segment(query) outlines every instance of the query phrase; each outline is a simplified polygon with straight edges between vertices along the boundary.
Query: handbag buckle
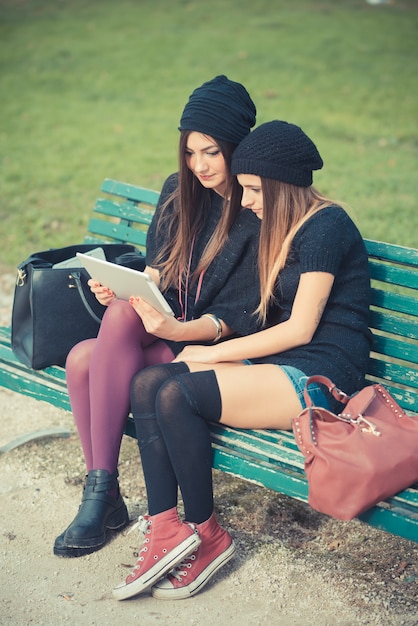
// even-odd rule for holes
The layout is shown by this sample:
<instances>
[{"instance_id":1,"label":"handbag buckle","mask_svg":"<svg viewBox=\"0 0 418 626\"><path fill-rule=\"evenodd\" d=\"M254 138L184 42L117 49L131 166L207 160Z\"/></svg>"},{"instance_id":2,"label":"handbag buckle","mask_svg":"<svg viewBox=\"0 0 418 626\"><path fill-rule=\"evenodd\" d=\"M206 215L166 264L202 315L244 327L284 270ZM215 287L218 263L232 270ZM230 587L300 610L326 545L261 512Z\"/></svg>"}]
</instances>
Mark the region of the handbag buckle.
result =
<instances>
[{"instance_id":1,"label":"handbag buckle","mask_svg":"<svg viewBox=\"0 0 418 626\"><path fill-rule=\"evenodd\" d=\"M366 424L367 428L361 427L362 432L366 432L370 433L375 436L381 436L381 431L378 430L374 424L365 418L364 419L363 415L359 414L357 419L357 423L361 424L362 423Z\"/></svg>"},{"instance_id":2,"label":"handbag buckle","mask_svg":"<svg viewBox=\"0 0 418 626\"><path fill-rule=\"evenodd\" d=\"M336 400L342 403L346 403L350 400L351 396L342 391L335 386L330 389L330 392Z\"/></svg>"},{"instance_id":3,"label":"handbag buckle","mask_svg":"<svg viewBox=\"0 0 418 626\"><path fill-rule=\"evenodd\" d=\"M72 288L77 288L77 284L76 286L75 281L76 280L73 274L71 272L68 276L68 280L70 281L74 281L73 283L69 282L67 286L71 289Z\"/></svg>"},{"instance_id":4,"label":"handbag buckle","mask_svg":"<svg viewBox=\"0 0 418 626\"><path fill-rule=\"evenodd\" d=\"M349 414L340 413L339 417L341 417L346 421L356 425L366 424L366 427L361 427L362 432L373 434L375 436L381 436L381 431L379 431L375 425L361 414L359 413L357 417L353 417Z\"/></svg>"},{"instance_id":5,"label":"handbag buckle","mask_svg":"<svg viewBox=\"0 0 418 626\"><path fill-rule=\"evenodd\" d=\"M24 269L20 268L18 268L18 270L16 280L16 286L20 287L24 285L25 284L25 280L27 275Z\"/></svg>"}]
</instances>

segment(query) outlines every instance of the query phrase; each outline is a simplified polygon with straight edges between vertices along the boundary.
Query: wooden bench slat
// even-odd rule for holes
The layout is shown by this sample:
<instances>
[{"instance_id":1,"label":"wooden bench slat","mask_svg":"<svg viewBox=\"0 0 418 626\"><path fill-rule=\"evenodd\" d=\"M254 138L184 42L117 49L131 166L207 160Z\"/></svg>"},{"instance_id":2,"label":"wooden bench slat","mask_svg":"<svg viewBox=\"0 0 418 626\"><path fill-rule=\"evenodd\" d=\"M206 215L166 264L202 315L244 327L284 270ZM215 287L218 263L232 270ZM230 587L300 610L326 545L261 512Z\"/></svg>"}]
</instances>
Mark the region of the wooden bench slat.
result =
<instances>
[{"instance_id":1,"label":"wooden bench slat","mask_svg":"<svg viewBox=\"0 0 418 626\"><path fill-rule=\"evenodd\" d=\"M401 536L412 541L417 541L418 533L418 514L409 512L406 515L404 507L397 507L387 508L383 506L376 506L357 517L362 521L367 523L375 527L390 533Z\"/></svg>"},{"instance_id":2,"label":"wooden bench slat","mask_svg":"<svg viewBox=\"0 0 418 626\"><path fill-rule=\"evenodd\" d=\"M391 369L385 368L381 361L377 361L372 358L370 368L366 378L370 383L374 383L374 382L382 384L404 410L407 414L418 416L417 390L410 387L401 387L402 383L394 382L393 384L387 377L391 373Z\"/></svg>"},{"instance_id":3,"label":"wooden bench slat","mask_svg":"<svg viewBox=\"0 0 418 626\"><path fill-rule=\"evenodd\" d=\"M383 289L372 288L372 300L371 302L372 306L391 311L411 315L418 316L418 306L416 297L403 294L395 293L382 290Z\"/></svg>"},{"instance_id":4,"label":"wooden bench slat","mask_svg":"<svg viewBox=\"0 0 418 626\"><path fill-rule=\"evenodd\" d=\"M283 446L295 450L299 450L292 432L290 431L275 430L269 429L254 429L249 432L258 439L273 443L279 446ZM231 427L217 425L224 432L229 429L233 436L237 431L242 432L246 432L242 429L236 429Z\"/></svg>"},{"instance_id":5,"label":"wooden bench slat","mask_svg":"<svg viewBox=\"0 0 418 626\"><path fill-rule=\"evenodd\" d=\"M225 425L215 423L211 425L211 432L220 434L218 435L226 438L231 437L236 441L262 441L275 446L282 446L290 448L294 450L298 450L293 434L289 431L262 429L245 429L235 428Z\"/></svg>"},{"instance_id":6,"label":"wooden bench slat","mask_svg":"<svg viewBox=\"0 0 418 626\"><path fill-rule=\"evenodd\" d=\"M390 262L396 262L418 267L418 250L393 244L367 239L364 240L368 254L371 259L375 258Z\"/></svg>"},{"instance_id":7,"label":"wooden bench slat","mask_svg":"<svg viewBox=\"0 0 418 626\"><path fill-rule=\"evenodd\" d=\"M255 461L241 456L237 456L231 452L223 448L222 449L215 446L213 450L213 468L217 469L238 477L243 478L249 481L307 502L308 486L302 475L277 470L271 467L265 466Z\"/></svg>"},{"instance_id":8,"label":"wooden bench slat","mask_svg":"<svg viewBox=\"0 0 418 626\"><path fill-rule=\"evenodd\" d=\"M418 289L418 280L415 272L400 266L396 266L383 263L379 263L371 259L369 262L370 272L371 279L385 283L413 289Z\"/></svg>"},{"instance_id":9,"label":"wooden bench slat","mask_svg":"<svg viewBox=\"0 0 418 626\"><path fill-rule=\"evenodd\" d=\"M129 226L122 223L118 224L109 222L106 222L92 218L89 225L89 229L94 233L121 243L130 243L145 248L146 242L146 232L134 229Z\"/></svg>"},{"instance_id":10,"label":"wooden bench slat","mask_svg":"<svg viewBox=\"0 0 418 626\"><path fill-rule=\"evenodd\" d=\"M97 213L116 218L127 221L131 225L136 223L148 226L151 223L154 211L136 206L134 203L130 202L121 203L107 199L98 199L94 208L94 213Z\"/></svg>"},{"instance_id":11,"label":"wooden bench slat","mask_svg":"<svg viewBox=\"0 0 418 626\"><path fill-rule=\"evenodd\" d=\"M406 385L412 387L414 390L418 388L418 369L411 369L398 363L383 360L381 355L376 355L372 352L370 359L370 364L368 372L376 376L377 375L383 379L387 380L388 384L395 383Z\"/></svg>"},{"instance_id":12,"label":"wooden bench slat","mask_svg":"<svg viewBox=\"0 0 418 626\"><path fill-rule=\"evenodd\" d=\"M282 467L298 467L303 472L303 462L299 450L275 444L270 444L256 436L240 436L240 432L236 433L231 431L231 436L225 436L225 431L221 428L211 426L211 435L213 444L234 452L238 455L247 456L252 459L256 459L261 463L265 463Z\"/></svg>"},{"instance_id":13,"label":"wooden bench slat","mask_svg":"<svg viewBox=\"0 0 418 626\"><path fill-rule=\"evenodd\" d=\"M10 329L1 328L0 343L0 386L37 399L45 401L53 405L66 410L71 410L65 379L65 371L61 368L49 368L39 371L31 370L17 360L10 347Z\"/></svg>"},{"instance_id":14,"label":"wooden bench slat","mask_svg":"<svg viewBox=\"0 0 418 626\"><path fill-rule=\"evenodd\" d=\"M101 187L101 191L131 200L137 203L147 204L153 207L157 205L159 198L159 192L119 181L109 179L105 179Z\"/></svg>"},{"instance_id":15,"label":"wooden bench slat","mask_svg":"<svg viewBox=\"0 0 418 626\"><path fill-rule=\"evenodd\" d=\"M398 494L392 498L388 498L386 501L389 505L398 506L400 502L406 507L410 509L413 513L418 515L418 489L413 489L411 488Z\"/></svg>"},{"instance_id":16,"label":"wooden bench slat","mask_svg":"<svg viewBox=\"0 0 418 626\"><path fill-rule=\"evenodd\" d=\"M414 363L418 362L418 344L408 343L408 342L382 335L375 334L373 340L373 351L389 357L396 358L407 362ZM412 365L408 365L409 369Z\"/></svg>"},{"instance_id":17,"label":"wooden bench slat","mask_svg":"<svg viewBox=\"0 0 418 626\"><path fill-rule=\"evenodd\" d=\"M378 311L372 309L370 312L369 325L373 329L407 338L407 339L416 340L418 339L418 322L412 319Z\"/></svg>"}]
</instances>

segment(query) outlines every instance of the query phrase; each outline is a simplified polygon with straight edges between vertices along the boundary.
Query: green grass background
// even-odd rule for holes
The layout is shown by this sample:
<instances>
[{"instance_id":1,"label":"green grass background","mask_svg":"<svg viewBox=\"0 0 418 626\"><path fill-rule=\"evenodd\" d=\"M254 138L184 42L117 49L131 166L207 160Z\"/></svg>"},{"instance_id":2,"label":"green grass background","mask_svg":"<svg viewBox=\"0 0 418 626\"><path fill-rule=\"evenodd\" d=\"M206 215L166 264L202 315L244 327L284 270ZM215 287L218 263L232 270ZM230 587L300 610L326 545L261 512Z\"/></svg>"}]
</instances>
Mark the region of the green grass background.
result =
<instances>
[{"instance_id":1,"label":"green grass background","mask_svg":"<svg viewBox=\"0 0 418 626\"><path fill-rule=\"evenodd\" d=\"M275 118L296 122L314 139L325 161L324 169L315 176L316 187L349 205L363 236L418 247L417 189L418 31L418 1L404 0L373 6L362 0L319 1L249 0L0 0L0 269L12 269L32 251L81 242L103 178L108 177L160 190L164 178L177 168L178 120L192 89L220 73L244 83L258 106L258 124Z\"/></svg>"}]
</instances>

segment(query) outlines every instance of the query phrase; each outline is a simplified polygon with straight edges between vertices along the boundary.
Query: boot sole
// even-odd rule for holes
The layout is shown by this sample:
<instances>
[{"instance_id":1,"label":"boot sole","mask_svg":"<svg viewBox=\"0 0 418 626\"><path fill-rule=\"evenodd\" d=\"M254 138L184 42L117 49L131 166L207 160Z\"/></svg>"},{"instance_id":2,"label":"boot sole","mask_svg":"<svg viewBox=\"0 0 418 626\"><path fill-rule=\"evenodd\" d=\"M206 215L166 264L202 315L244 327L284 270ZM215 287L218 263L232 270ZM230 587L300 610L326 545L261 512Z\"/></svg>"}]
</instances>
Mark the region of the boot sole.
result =
<instances>
[{"instance_id":1,"label":"boot sole","mask_svg":"<svg viewBox=\"0 0 418 626\"><path fill-rule=\"evenodd\" d=\"M61 547L54 546L54 555L69 558L78 557L90 554L102 548L106 544L107 538L107 531L121 531L130 523L129 516L126 507L123 513L123 520L120 522L120 511L115 512L119 515L113 514L114 522L111 515L108 520L107 519L105 530L103 534L93 538L87 539L75 546L74 543L67 543L64 535L64 543ZM84 545L79 544L84 543Z\"/></svg>"},{"instance_id":2,"label":"boot sole","mask_svg":"<svg viewBox=\"0 0 418 626\"><path fill-rule=\"evenodd\" d=\"M235 543L232 541L231 545L204 569L198 577L187 586L179 588L174 587L167 581L168 586L158 586L158 584L152 587L152 596L157 599L169 600L186 599L196 594L207 584L214 574L232 558L236 549Z\"/></svg>"},{"instance_id":3,"label":"boot sole","mask_svg":"<svg viewBox=\"0 0 418 626\"><path fill-rule=\"evenodd\" d=\"M118 600L124 600L139 594L149 588L190 554L200 545L201 541L197 533L191 535L153 566L138 579L128 584L122 583L112 590L113 596Z\"/></svg>"}]
</instances>

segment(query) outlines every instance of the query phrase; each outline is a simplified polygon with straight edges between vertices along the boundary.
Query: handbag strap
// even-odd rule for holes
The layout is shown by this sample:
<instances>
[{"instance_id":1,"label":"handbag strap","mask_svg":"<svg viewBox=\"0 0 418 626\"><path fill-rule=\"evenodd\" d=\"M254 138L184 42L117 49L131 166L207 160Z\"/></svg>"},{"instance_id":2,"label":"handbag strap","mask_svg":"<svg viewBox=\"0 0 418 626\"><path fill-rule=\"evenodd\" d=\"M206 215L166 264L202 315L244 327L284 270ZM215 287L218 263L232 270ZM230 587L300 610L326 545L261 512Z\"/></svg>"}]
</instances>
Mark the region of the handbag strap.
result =
<instances>
[{"instance_id":1,"label":"handbag strap","mask_svg":"<svg viewBox=\"0 0 418 626\"><path fill-rule=\"evenodd\" d=\"M331 395L340 403L347 404L351 396L348 395L342 391L328 378L324 376L320 375L313 375L308 378L305 384L304 393L304 397L307 407L313 406L313 402L309 394L308 386L314 383L320 384L326 387Z\"/></svg>"},{"instance_id":2,"label":"handbag strap","mask_svg":"<svg viewBox=\"0 0 418 626\"><path fill-rule=\"evenodd\" d=\"M24 286L27 277L27 273L26 269L29 264L37 265L35 267L50 267L50 263L44 260L40 259L37 253L35 253L19 264L17 267L16 286L20 287Z\"/></svg>"},{"instance_id":3,"label":"handbag strap","mask_svg":"<svg viewBox=\"0 0 418 626\"><path fill-rule=\"evenodd\" d=\"M75 286L77 289L81 299L87 311L94 320L99 324L101 324L101 319L96 315L88 302L84 293L81 281L81 273L77 271L72 271L68 278L74 278ZM74 287L74 285L69 285L70 288Z\"/></svg>"}]
</instances>

